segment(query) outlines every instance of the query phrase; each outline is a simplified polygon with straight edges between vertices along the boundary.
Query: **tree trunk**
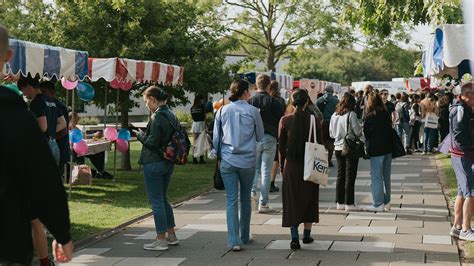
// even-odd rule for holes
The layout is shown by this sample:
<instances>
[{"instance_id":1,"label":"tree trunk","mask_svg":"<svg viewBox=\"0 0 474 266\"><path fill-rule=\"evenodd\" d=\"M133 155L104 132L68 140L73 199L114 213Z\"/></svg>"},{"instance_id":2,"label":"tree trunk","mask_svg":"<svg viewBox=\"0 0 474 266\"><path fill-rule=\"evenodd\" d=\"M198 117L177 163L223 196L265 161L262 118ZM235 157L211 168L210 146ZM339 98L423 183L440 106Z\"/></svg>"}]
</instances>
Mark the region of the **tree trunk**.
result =
<instances>
[{"instance_id":1,"label":"tree trunk","mask_svg":"<svg viewBox=\"0 0 474 266\"><path fill-rule=\"evenodd\" d=\"M124 91L120 91L120 102L121 124L121 128L125 129L129 129L129 114L128 116L129 108L129 92ZM132 170L131 166L130 155L130 147L127 152L123 153L122 152L121 161L121 165L120 169L122 170L126 170L127 171Z\"/></svg>"},{"instance_id":2,"label":"tree trunk","mask_svg":"<svg viewBox=\"0 0 474 266\"><path fill-rule=\"evenodd\" d=\"M276 72L275 57L275 51L273 49L269 49L267 52L267 69L270 71Z\"/></svg>"}]
</instances>

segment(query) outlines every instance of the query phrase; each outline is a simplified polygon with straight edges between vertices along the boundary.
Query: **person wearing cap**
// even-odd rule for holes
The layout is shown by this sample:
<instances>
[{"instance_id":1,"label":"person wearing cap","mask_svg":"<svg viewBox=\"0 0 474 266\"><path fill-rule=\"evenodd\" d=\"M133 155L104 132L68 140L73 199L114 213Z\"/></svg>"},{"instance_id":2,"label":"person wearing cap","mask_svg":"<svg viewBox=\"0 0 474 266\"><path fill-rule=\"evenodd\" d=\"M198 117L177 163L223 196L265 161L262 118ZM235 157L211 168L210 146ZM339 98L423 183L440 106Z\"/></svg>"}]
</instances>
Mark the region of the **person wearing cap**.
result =
<instances>
[{"instance_id":1,"label":"person wearing cap","mask_svg":"<svg viewBox=\"0 0 474 266\"><path fill-rule=\"evenodd\" d=\"M328 157L329 167L334 167L334 164L332 162L332 157L335 149L334 142L335 140L330 137L329 130L330 120L336 109L336 105L338 104L339 100L333 95L334 89L332 85L327 85L325 88L325 93L322 97L318 98L316 104L319 109L323 114L323 121L322 125L323 135L323 139L325 142L325 146L328 152Z\"/></svg>"},{"instance_id":2,"label":"person wearing cap","mask_svg":"<svg viewBox=\"0 0 474 266\"><path fill-rule=\"evenodd\" d=\"M66 193L62 184L58 167L50 151L43 132L40 128L34 115L29 111L17 86L11 85L6 86L0 85L0 148L0 200L0 212L3 216L0 220L0 265L30 265L33 256L32 225L32 218L37 218L43 223L56 239L53 243L53 253L57 261L63 263L71 260L73 248L70 232L70 224ZM10 57L8 31L0 24L0 79L3 79L3 67ZM46 257L39 255L41 265L49 265L50 262L46 252Z\"/></svg>"}]
</instances>

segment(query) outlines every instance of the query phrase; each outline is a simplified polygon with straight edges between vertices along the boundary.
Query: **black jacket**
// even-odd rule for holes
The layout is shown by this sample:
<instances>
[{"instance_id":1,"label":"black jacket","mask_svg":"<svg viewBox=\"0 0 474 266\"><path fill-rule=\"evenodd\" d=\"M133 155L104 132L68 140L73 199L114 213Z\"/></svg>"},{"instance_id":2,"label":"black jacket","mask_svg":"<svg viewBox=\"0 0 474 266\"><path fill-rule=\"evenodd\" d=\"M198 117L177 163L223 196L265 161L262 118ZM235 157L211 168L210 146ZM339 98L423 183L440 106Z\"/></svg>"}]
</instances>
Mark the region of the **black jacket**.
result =
<instances>
[{"instance_id":1,"label":"black jacket","mask_svg":"<svg viewBox=\"0 0 474 266\"><path fill-rule=\"evenodd\" d=\"M41 221L61 244L65 244L71 240L69 231L70 225L66 194L61 181L59 169L52 156L47 143L34 116L28 109L22 97L0 85L0 220L0 259L21 263L28 264L32 258L31 217L40 219Z\"/></svg>"},{"instance_id":2,"label":"black jacket","mask_svg":"<svg viewBox=\"0 0 474 266\"><path fill-rule=\"evenodd\" d=\"M381 112L367 114L365 118L364 129L364 134L366 139L367 151L369 156L372 157L380 156L392 153L392 140L393 132L390 115L386 110Z\"/></svg>"},{"instance_id":3,"label":"black jacket","mask_svg":"<svg viewBox=\"0 0 474 266\"><path fill-rule=\"evenodd\" d=\"M253 97L249 99L248 103L259 109L263 121L265 134L269 134L278 139L278 128L280 120L283 115L283 111L284 111L281 107L279 102L275 98L271 96L266 92L257 92Z\"/></svg>"}]
</instances>

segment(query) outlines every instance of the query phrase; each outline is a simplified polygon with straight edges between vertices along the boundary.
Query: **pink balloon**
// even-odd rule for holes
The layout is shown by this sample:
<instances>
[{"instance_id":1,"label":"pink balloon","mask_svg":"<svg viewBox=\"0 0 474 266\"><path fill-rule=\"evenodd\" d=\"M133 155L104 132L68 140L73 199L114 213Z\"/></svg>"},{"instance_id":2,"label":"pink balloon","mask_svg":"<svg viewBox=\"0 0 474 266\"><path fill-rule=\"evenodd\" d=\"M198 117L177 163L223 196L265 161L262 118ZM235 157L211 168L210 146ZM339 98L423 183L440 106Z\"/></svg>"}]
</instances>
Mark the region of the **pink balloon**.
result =
<instances>
[{"instance_id":1,"label":"pink balloon","mask_svg":"<svg viewBox=\"0 0 474 266\"><path fill-rule=\"evenodd\" d=\"M80 140L82 141L73 144L73 148L77 155L78 154L80 156L86 155L88 151L88 147L87 143L83 140Z\"/></svg>"},{"instance_id":2,"label":"pink balloon","mask_svg":"<svg viewBox=\"0 0 474 266\"><path fill-rule=\"evenodd\" d=\"M110 86L113 88L118 89L121 87L121 82L116 78L110 82Z\"/></svg>"},{"instance_id":3,"label":"pink balloon","mask_svg":"<svg viewBox=\"0 0 474 266\"><path fill-rule=\"evenodd\" d=\"M74 81L73 82L68 80L64 77L61 78L61 83L64 88L68 90L72 90L77 87L78 83L78 80Z\"/></svg>"},{"instance_id":4,"label":"pink balloon","mask_svg":"<svg viewBox=\"0 0 474 266\"><path fill-rule=\"evenodd\" d=\"M116 141L118 137L118 133L116 129L112 127L107 127L104 132L105 137L110 141Z\"/></svg>"},{"instance_id":5,"label":"pink balloon","mask_svg":"<svg viewBox=\"0 0 474 266\"><path fill-rule=\"evenodd\" d=\"M125 91L129 91L132 87L132 82L130 81L126 81L128 82L123 82L121 85L121 89Z\"/></svg>"},{"instance_id":6,"label":"pink balloon","mask_svg":"<svg viewBox=\"0 0 474 266\"><path fill-rule=\"evenodd\" d=\"M128 141L127 141L123 139L117 139L116 143L117 149L120 152L124 152L128 151L129 146Z\"/></svg>"}]
</instances>

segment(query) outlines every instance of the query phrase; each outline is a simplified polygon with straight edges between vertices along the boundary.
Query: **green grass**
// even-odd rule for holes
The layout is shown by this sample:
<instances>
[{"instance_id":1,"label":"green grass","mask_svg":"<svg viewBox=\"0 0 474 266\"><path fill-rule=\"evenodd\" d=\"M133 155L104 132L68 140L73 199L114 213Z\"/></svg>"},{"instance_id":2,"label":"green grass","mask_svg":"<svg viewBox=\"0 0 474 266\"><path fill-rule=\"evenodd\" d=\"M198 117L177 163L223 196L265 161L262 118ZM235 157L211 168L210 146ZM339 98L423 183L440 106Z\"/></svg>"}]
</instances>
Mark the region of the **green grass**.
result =
<instances>
[{"instance_id":1,"label":"green grass","mask_svg":"<svg viewBox=\"0 0 474 266\"><path fill-rule=\"evenodd\" d=\"M144 185L143 175L143 171L139 172L137 163L142 145L134 141L131 145L131 153L132 171L125 171L117 170L116 181L109 180L93 179L93 185L89 186L73 186L69 203L70 215L72 224L71 228L73 240L76 241L88 237L104 230L113 228L123 223L147 213L151 211L147 198ZM212 187L214 170L215 164L210 161L204 165L196 165L190 164L183 166L176 166L172 178L168 192L168 198L174 203L206 191ZM113 173L113 152L109 152L106 170ZM121 154L117 152L117 165L120 165Z\"/></svg>"}]
</instances>

